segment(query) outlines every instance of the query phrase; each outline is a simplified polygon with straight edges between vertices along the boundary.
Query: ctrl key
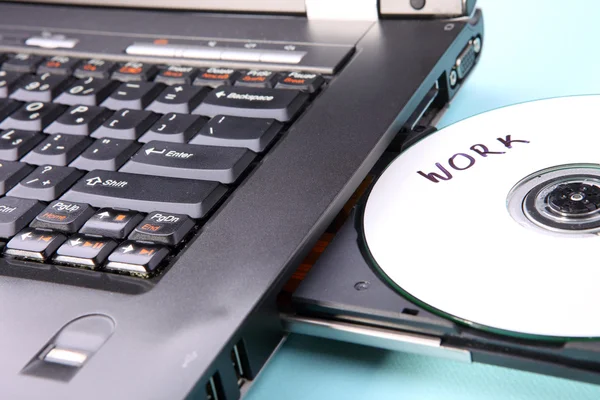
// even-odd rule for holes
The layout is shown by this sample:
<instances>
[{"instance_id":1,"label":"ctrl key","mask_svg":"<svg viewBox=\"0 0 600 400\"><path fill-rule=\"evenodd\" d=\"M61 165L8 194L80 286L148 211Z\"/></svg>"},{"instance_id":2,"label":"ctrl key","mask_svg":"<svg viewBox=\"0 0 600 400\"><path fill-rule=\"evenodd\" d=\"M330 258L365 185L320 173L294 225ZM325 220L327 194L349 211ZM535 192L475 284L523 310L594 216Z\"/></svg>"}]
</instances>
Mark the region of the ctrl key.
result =
<instances>
[{"instance_id":1,"label":"ctrl key","mask_svg":"<svg viewBox=\"0 0 600 400\"><path fill-rule=\"evenodd\" d=\"M45 262L67 238L62 234L44 230L31 228L26 228L20 232L9 241L5 249L5 254L20 258Z\"/></svg>"},{"instance_id":2,"label":"ctrl key","mask_svg":"<svg viewBox=\"0 0 600 400\"><path fill-rule=\"evenodd\" d=\"M44 208L43 204L36 200L13 197L4 197L0 199L0 237L5 238L9 238L13 236L19 231L28 225L31 220Z\"/></svg>"},{"instance_id":3,"label":"ctrl key","mask_svg":"<svg viewBox=\"0 0 600 400\"><path fill-rule=\"evenodd\" d=\"M108 263L105 268L108 271L129 273L129 274L145 278L152 276L169 252L166 247L152 244L138 243L131 241L125 241L109 256Z\"/></svg>"}]
</instances>

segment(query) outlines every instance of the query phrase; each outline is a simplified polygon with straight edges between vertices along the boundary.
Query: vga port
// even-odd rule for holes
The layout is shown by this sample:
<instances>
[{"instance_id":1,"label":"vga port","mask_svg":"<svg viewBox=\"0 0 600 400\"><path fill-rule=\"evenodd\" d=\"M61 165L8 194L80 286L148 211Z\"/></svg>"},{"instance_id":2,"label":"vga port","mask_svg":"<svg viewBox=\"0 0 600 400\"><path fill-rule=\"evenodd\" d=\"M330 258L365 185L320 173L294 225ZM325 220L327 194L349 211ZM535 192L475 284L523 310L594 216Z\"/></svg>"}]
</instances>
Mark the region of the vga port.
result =
<instances>
[{"instance_id":1,"label":"vga port","mask_svg":"<svg viewBox=\"0 0 600 400\"><path fill-rule=\"evenodd\" d=\"M469 42L459 55L455 62L456 69L459 79L463 79L470 71L473 67L478 53L480 49L480 41L479 37L476 38L469 41Z\"/></svg>"}]
</instances>

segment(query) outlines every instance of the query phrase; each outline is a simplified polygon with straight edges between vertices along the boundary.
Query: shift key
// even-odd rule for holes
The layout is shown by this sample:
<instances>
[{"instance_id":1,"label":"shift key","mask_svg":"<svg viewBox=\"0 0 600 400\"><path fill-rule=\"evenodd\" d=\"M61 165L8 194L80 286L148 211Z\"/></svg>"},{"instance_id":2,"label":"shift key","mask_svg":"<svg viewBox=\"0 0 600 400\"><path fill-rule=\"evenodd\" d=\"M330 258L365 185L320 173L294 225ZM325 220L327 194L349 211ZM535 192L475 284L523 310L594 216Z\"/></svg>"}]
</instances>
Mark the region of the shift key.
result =
<instances>
[{"instance_id":1,"label":"shift key","mask_svg":"<svg viewBox=\"0 0 600 400\"><path fill-rule=\"evenodd\" d=\"M192 113L212 117L220 114L230 116L262 118L268 118L277 120L283 122L287 122L294 118L308 99L308 94L295 90L280 90L265 88L259 88L232 86L220 86L213 90Z\"/></svg>"},{"instance_id":2,"label":"shift key","mask_svg":"<svg viewBox=\"0 0 600 400\"><path fill-rule=\"evenodd\" d=\"M119 172L96 170L90 172L82 178L68 191L60 199L90 204L95 207L117 207L146 212L159 211L186 214L193 218L203 218L226 192L226 188L219 183L206 181L141 175Z\"/></svg>"}]
</instances>

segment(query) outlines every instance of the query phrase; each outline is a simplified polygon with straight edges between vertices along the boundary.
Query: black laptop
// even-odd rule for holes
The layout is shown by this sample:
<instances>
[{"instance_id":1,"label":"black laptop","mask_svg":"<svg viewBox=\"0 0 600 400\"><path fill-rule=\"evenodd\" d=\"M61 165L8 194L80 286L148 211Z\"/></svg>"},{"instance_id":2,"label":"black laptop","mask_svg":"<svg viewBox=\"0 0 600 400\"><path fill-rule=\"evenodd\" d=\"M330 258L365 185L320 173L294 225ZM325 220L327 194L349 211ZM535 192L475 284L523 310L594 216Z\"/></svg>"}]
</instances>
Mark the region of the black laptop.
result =
<instances>
[{"instance_id":1,"label":"black laptop","mask_svg":"<svg viewBox=\"0 0 600 400\"><path fill-rule=\"evenodd\" d=\"M239 399L285 335L276 306L276 295L388 146L395 146L450 102L477 59L473 44L481 45L483 20L473 1L401 0L361 1L350 7L339 7L340 2L301 0L271 1L208 0L160 2L151 0L0 2L0 399Z\"/></svg>"}]
</instances>

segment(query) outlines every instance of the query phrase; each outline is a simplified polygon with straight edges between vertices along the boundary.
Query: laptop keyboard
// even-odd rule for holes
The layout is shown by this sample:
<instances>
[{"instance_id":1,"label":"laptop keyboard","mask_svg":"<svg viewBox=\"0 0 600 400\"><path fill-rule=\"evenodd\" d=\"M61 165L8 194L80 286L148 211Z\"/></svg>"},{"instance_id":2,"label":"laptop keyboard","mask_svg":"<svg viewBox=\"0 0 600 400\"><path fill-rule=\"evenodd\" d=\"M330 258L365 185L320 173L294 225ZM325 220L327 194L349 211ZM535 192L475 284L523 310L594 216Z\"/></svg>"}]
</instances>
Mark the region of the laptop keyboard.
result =
<instances>
[{"instance_id":1,"label":"laptop keyboard","mask_svg":"<svg viewBox=\"0 0 600 400\"><path fill-rule=\"evenodd\" d=\"M323 87L327 79L315 73L238 70L216 66L211 68L158 65L135 62L117 63L104 60L86 60L63 56L45 57L28 54L0 54L0 239L5 259L27 261L23 265L59 265L61 270L87 271L91 273L150 278L158 276L183 249L218 205L226 198Z\"/></svg>"}]
</instances>

